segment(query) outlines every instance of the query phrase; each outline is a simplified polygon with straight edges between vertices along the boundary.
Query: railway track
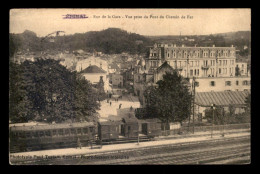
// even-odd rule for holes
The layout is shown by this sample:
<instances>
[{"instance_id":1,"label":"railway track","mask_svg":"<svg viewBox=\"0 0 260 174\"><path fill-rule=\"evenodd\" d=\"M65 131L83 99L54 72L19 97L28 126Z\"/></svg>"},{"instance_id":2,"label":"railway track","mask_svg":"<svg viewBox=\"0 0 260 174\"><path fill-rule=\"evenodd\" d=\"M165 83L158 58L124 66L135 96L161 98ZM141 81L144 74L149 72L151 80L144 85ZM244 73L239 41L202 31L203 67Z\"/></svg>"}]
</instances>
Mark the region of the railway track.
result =
<instances>
[{"instance_id":1,"label":"railway track","mask_svg":"<svg viewBox=\"0 0 260 174\"><path fill-rule=\"evenodd\" d=\"M176 164L205 164L208 162L217 160L222 159L227 159L236 156L250 155L250 149L249 144L245 144L238 146L224 147L217 149L216 148L204 151L203 150L193 151L189 151L176 153L176 152L164 154L157 155L153 155L136 158L131 159L122 161L122 160L109 161L106 163L102 162L102 164L117 165L126 165L147 164L167 165Z\"/></svg>"},{"instance_id":2,"label":"railway track","mask_svg":"<svg viewBox=\"0 0 260 174\"><path fill-rule=\"evenodd\" d=\"M250 156L250 136L244 136L242 137L236 137L216 140L198 141L199 142L182 143L171 145L164 145L134 149L127 149L125 150L95 153L84 155L84 159L76 158L78 159L54 160L31 160L17 162L17 164L55 164L69 164L73 165L98 164L106 164L110 165L119 164L125 165L130 164L206 164L212 162L216 160L223 160L230 159L236 157ZM128 156L130 159L108 159L113 156ZM96 158L88 158L90 157L98 157Z\"/></svg>"}]
</instances>

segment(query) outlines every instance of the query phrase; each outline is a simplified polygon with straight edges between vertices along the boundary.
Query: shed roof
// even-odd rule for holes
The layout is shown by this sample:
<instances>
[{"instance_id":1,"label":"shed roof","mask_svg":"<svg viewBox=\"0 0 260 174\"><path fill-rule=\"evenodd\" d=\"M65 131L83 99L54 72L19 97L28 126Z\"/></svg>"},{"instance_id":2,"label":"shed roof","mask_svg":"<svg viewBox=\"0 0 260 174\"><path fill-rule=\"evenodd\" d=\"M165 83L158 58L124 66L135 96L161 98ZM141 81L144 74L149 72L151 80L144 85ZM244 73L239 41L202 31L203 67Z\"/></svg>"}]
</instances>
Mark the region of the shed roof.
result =
<instances>
[{"instance_id":1,"label":"shed roof","mask_svg":"<svg viewBox=\"0 0 260 174\"><path fill-rule=\"evenodd\" d=\"M99 122L100 125L117 125L122 123L123 122L119 120L117 121L107 121Z\"/></svg>"},{"instance_id":2,"label":"shed roof","mask_svg":"<svg viewBox=\"0 0 260 174\"><path fill-rule=\"evenodd\" d=\"M231 104L236 105L245 105L245 102L246 98L250 92L248 91L223 91L219 92L197 92L195 96L195 103L201 106L208 107L212 105L210 104L214 104L218 106L227 106Z\"/></svg>"},{"instance_id":3,"label":"shed roof","mask_svg":"<svg viewBox=\"0 0 260 174\"><path fill-rule=\"evenodd\" d=\"M129 114L129 115L122 118L125 123L138 123L138 119L133 115L130 113Z\"/></svg>"}]
</instances>

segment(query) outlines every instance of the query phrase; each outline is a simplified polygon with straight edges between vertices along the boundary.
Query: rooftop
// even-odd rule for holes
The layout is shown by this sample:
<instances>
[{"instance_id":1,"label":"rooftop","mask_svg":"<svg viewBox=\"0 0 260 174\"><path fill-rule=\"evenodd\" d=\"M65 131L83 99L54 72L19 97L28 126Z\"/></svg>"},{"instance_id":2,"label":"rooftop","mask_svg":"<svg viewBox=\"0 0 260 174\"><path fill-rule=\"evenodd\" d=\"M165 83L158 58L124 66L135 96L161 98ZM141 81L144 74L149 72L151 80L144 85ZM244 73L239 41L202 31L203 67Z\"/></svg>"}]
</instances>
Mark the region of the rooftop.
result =
<instances>
[{"instance_id":1,"label":"rooftop","mask_svg":"<svg viewBox=\"0 0 260 174\"><path fill-rule=\"evenodd\" d=\"M230 104L237 105L245 105L245 102L246 98L250 92L248 91L223 91L219 92L197 92L195 96L195 103L201 106L208 107L214 104L218 106L229 106Z\"/></svg>"},{"instance_id":2,"label":"rooftop","mask_svg":"<svg viewBox=\"0 0 260 174\"><path fill-rule=\"evenodd\" d=\"M89 66L85 69L80 72L81 73L106 73L106 71L100 68L95 65L90 65L92 66Z\"/></svg>"},{"instance_id":3,"label":"rooftop","mask_svg":"<svg viewBox=\"0 0 260 174\"><path fill-rule=\"evenodd\" d=\"M39 130L45 130L58 129L75 128L90 126L94 126L95 125L91 122L83 122L81 123L73 123L69 124L71 123L55 124L41 125L25 126L13 126L11 127L12 131L22 131Z\"/></svg>"}]
</instances>

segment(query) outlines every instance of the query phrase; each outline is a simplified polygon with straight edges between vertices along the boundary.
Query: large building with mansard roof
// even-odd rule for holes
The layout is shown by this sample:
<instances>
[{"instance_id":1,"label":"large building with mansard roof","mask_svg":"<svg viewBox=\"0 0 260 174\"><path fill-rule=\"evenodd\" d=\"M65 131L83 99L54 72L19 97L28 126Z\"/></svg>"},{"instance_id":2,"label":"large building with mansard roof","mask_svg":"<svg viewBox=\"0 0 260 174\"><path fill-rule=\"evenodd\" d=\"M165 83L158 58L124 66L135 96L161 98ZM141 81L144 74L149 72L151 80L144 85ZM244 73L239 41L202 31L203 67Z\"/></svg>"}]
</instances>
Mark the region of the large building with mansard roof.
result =
<instances>
[{"instance_id":1,"label":"large building with mansard roof","mask_svg":"<svg viewBox=\"0 0 260 174\"><path fill-rule=\"evenodd\" d=\"M232 47L215 47L214 45L211 47L186 47L183 45L180 47L176 46L176 44L160 44L156 43L153 48L150 48L150 53L149 58L146 59L146 64L147 68L155 69L159 67L163 63L166 61L174 68L179 70L181 74L185 77L194 77L192 76L199 77L231 77L235 75L236 60L236 56L235 47L231 46Z\"/></svg>"}]
</instances>

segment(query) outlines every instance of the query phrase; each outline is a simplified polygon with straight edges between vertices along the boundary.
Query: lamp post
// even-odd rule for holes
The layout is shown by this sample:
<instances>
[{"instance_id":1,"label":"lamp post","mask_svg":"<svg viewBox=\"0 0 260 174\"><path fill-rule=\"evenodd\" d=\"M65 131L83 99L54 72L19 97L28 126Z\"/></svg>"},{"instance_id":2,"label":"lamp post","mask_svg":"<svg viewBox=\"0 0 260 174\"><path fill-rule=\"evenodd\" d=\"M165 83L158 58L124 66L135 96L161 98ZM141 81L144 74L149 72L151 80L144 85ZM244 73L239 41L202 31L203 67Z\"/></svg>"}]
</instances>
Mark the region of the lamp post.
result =
<instances>
[{"instance_id":1,"label":"lamp post","mask_svg":"<svg viewBox=\"0 0 260 174\"><path fill-rule=\"evenodd\" d=\"M222 136L224 137L225 135L225 131L224 133L225 129L225 115L224 106L222 110L223 118L223 132Z\"/></svg>"},{"instance_id":2,"label":"lamp post","mask_svg":"<svg viewBox=\"0 0 260 174\"><path fill-rule=\"evenodd\" d=\"M197 84L194 76L193 79L193 133L194 135L194 130L195 126L194 124L195 110L195 88Z\"/></svg>"},{"instance_id":3,"label":"lamp post","mask_svg":"<svg viewBox=\"0 0 260 174\"><path fill-rule=\"evenodd\" d=\"M137 142L137 145L139 145L139 130L138 130L138 142ZM139 128L138 128L139 129Z\"/></svg>"},{"instance_id":4,"label":"lamp post","mask_svg":"<svg viewBox=\"0 0 260 174\"><path fill-rule=\"evenodd\" d=\"M212 123L211 135L211 139L213 135L214 123L214 116L215 104L212 104L211 107L212 111L213 110Z\"/></svg>"}]
</instances>

